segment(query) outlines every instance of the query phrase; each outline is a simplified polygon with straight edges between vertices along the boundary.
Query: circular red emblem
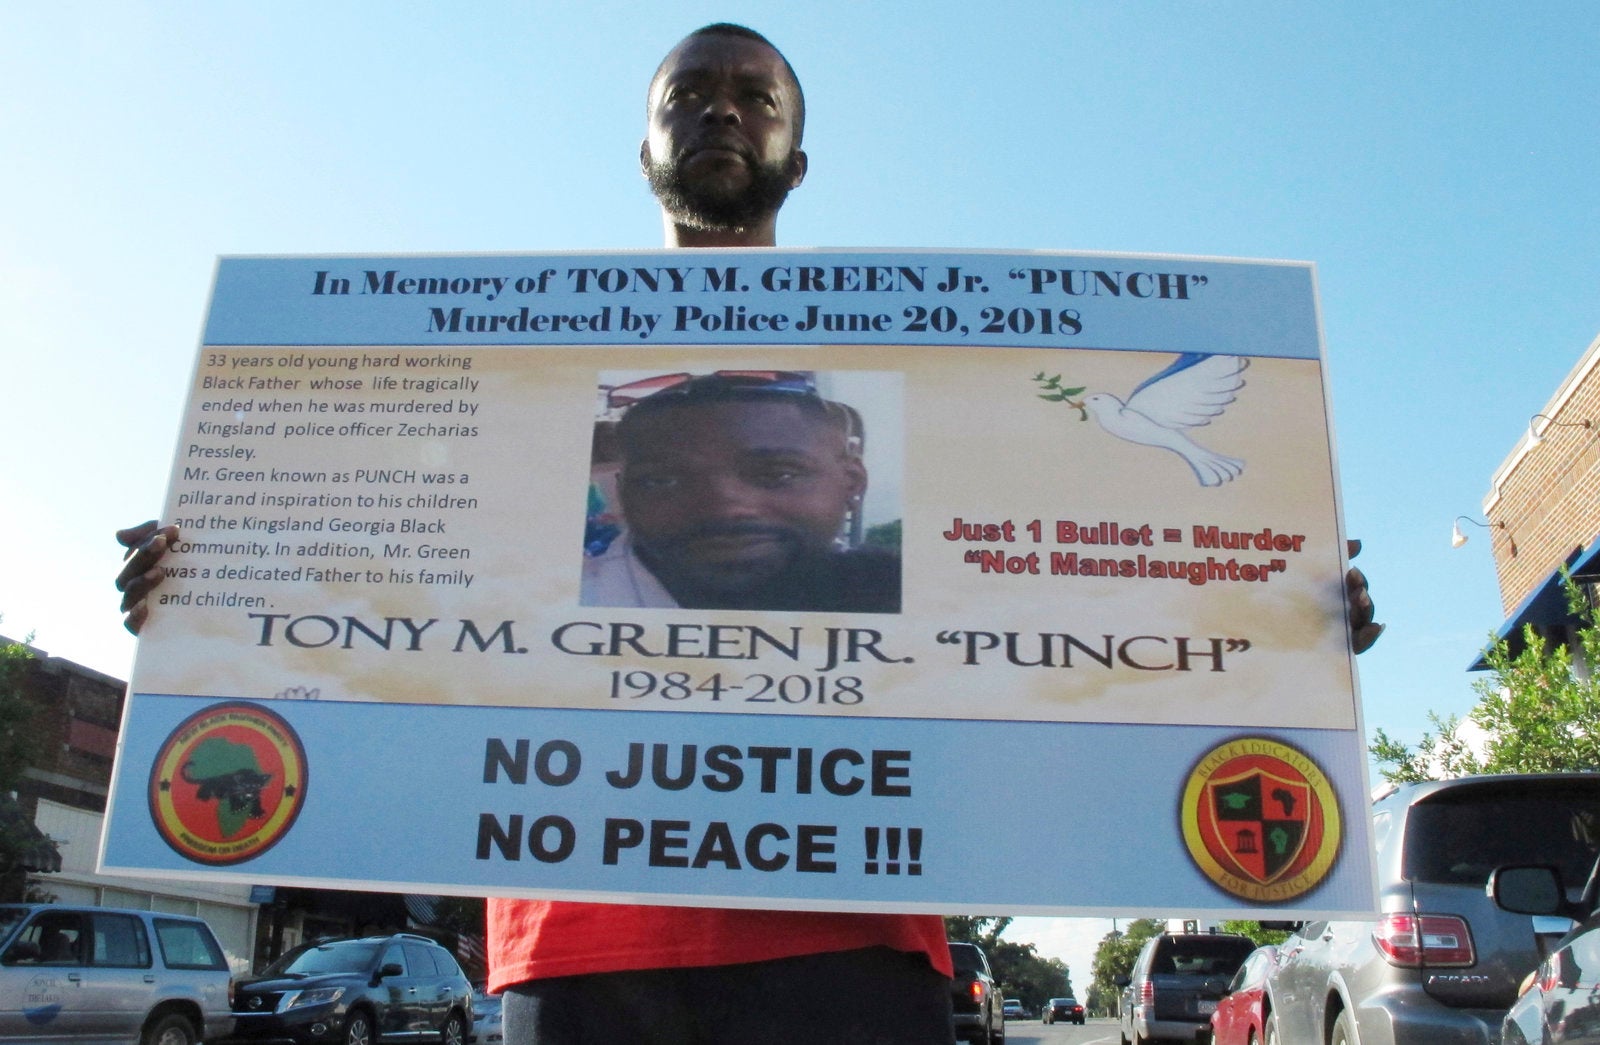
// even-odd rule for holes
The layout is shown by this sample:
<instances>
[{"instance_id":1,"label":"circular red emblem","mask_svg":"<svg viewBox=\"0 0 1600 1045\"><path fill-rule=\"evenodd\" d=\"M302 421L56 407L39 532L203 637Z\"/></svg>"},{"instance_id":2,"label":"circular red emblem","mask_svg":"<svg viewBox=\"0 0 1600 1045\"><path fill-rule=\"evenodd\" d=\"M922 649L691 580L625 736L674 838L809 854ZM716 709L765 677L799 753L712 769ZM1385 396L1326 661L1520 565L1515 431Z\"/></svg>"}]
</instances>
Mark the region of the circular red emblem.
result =
<instances>
[{"instance_id":1,"label":"circular red emblem","mask_svg":"<svg viewBox=\"0 0 1600 1045\"><path fill-rule=\"evenodd\" d=\"M1335 864L1342 833L1339 809L1334 789L1319 766L1306 753L1279 741L1262 737L1241 737L1222 744L1203 755L1188 775L1180 806L1183 836L1190 856L1204 874L1227 893L1255 903L1275 904L1301 896L1319 884Z\"/></svg>"},{"instance_id":2,"label":"circular red emblem","mask_svg":"<svg viewBox=\"0 0 1600 1045\"><path fill-rule=\"evenodd\" d=\"M232 702L210 706L183 721L163 743L151 769L148 798L151 814L161 836L175 851L198 863L228 865L247 861L272 847L288 832L304 804L308 769L302 742L284 719L256 703Z\"/></svg>"}]
</instances>

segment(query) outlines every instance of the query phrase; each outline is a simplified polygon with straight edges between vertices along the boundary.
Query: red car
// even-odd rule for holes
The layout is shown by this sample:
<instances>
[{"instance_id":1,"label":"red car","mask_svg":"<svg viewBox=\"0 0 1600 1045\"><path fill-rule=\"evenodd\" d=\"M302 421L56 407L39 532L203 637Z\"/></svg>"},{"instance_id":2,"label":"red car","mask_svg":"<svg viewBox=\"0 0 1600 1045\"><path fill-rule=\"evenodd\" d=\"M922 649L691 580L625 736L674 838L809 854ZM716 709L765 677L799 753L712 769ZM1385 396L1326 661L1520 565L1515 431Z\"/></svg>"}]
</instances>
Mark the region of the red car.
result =
<instances>
[{"instance_id":1,"label":"red car","mask_svg":"<svg viewBox=\"0 0 1600 1045\"><path fill-rule=\"evenodd\" d=\"M1270 1038L1267 1032L1271 1022L1266 1003L1265 980L1277 961L1277 947L1267 945L1258 948L1248 956L1229 984L1227 994L1217 1002L1211 1020L1213 1045L1267 1045L1276 1041L1275 1031Z\"/></svg>"}]
</instances>

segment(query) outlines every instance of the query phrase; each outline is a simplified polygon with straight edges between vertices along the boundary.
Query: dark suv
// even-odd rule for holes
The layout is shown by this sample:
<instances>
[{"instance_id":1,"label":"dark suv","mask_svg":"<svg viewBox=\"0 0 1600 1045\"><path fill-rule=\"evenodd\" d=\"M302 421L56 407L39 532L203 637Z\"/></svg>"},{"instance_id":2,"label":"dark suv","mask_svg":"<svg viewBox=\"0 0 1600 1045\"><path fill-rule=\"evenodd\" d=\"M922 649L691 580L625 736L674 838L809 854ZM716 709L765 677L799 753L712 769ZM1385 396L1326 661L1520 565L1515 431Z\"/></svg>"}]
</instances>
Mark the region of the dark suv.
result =
<instances>
[{"instance_id":1,"label":"dark suv","mask_svg":"<svg viewBox=\"0 0 1600 1045\"><path fill-rule=\"evenodd\" d=\"M994 979L985 952L974 943L950 942L949 947L954 973L952 981L953 1025L957 1040L992 1045L1004 1042L1006 1034L1002 994Z\"/></svg>"},{"instance_id":2,"label":"dark suv","mask_svg":"<svg viewBox=\"0 0 1600 1045\"><path fill-rule=\"evenodd\" d=\"M268 1043L368 1045L380 1038L387 1042L427 1041L450 1045L465 1045L473 1019L470 984L452 955L434 941L418 935L396 935L314 942L289 951L259 976L239 982L234 993L235 1026L231 1042L261 1045Z\"/></svg>"},{"instance_id":3,"label":"dark suv","mask_svg":"<svg viewBox=\"0 0 1600 1045\"><path fill-rule=\"evenodd\" d=\"M1210 1017L1238 969L1257 946L1250 938L1236 934L1165 933L1145 941L1123 990L1121 1012L1121 1040L1124 1045L1160 1040L1190 1042L1209 1039Z\"/></svg>"},{"instance_id":4,"label":"dark suv","mask_svg":"<svg viewBox=\"0 0 1600 1045\"><path fill-rule=\"evenodd\" d=\"M1280 962L1268 979L1269 1033L1284 1043L1327 1042L1331 1045L1492 1045L1500 1040L1501 1020L1517 996L1519 984L1560 933L1545 936L1533 918L1499 909L1486 890L1492 871L1505 865L1542 865L1558 869L1564 883L1583 883L1600 849L1600 773L1468 777L1406 786L1373 803L1373 819L1381 916L1378 920L1310 922L1280 946Z\"/></svg>"}]
</instances>

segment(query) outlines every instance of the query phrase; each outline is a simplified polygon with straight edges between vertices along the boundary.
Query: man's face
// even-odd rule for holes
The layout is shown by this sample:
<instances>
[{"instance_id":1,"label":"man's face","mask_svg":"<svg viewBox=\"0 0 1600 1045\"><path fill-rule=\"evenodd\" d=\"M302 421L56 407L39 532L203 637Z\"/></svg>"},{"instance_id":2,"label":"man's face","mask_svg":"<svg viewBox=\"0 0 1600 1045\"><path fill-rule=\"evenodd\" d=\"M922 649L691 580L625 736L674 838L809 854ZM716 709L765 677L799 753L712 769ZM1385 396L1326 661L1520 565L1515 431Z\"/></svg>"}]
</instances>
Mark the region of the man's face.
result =
<instances>
[{"instance_id":1,"label":"man's face","mask_svg":"<svg viewBox=\"0 0 1600 1045\"><path fill-rule=\"evenodd\" d=\"M734 228L776 212L788 194L805 176L805 155L797 149L794 125L799 99L780 54L760 42L726 34L709 34L689 38L669 54L650 90L648 135L641 147L641 164L662 206L675 221L704 230Z\"/></svg>"},{"instance_id":2,"label":"man's face","mask_svg":"<svg viewBox=\"0 0 1600 1045\"><path fill-rule=\"evenodd\" d=\"M851 505L865 491L867 475L858 457L846 451L844 432L793 404L780 401L726 401L686 404L643 417L629 430L620 485L623 513L634 544L661 581L679 600L736 597L757 589L806 555L828 553Z\"/></svg>"}]
</instances>

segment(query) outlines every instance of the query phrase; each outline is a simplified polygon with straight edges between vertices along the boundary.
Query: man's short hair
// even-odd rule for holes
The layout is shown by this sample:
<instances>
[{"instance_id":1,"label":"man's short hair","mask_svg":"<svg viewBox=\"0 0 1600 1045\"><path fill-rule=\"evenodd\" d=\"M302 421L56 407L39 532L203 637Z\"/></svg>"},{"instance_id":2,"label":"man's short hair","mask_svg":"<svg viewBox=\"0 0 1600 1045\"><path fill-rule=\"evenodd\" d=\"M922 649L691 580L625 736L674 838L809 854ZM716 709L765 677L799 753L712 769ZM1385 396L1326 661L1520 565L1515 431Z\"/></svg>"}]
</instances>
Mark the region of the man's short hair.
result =
<instances>
[{"instance_id":1,"label":"man's short hair","mask_svg":"<svg viewBox=\"0 0 1600 1045\"><path fill-rule=\"evenodd\" d=\"M841 433L847 453L858 457L863 446L860 415L850 406L822 398L811 383L810 377L799 373L773 372L770 378L754 378L743 372L724 372L692 376L637 400L627 407L616 427L616 437L625 456L635 429L643 420L672 410L729 402L753 402L792 406L803 414Z\"/></svg>"},{"instance_id":2,"label":"man's short hair","mask_svg":"<svg viewBox=\"0 0 1600 1045\"><path fill-rule=\"evenodd\" d=\"M768 38L756 31L738 24L722 22L707 25L695 30L684 37L672 50L676 50L683 42L700 36L713 35L732 36L757 42L773 50L781 60L793 86L796 102L793 115L794 145L797 149L802 142L805 119L805 104L803 91L795 71L786 57ZM666 65L665 56L650 81L647 97L647 120L650 114L650 100L654 95L654 91Z\"/></svg>"}]
</instances>

